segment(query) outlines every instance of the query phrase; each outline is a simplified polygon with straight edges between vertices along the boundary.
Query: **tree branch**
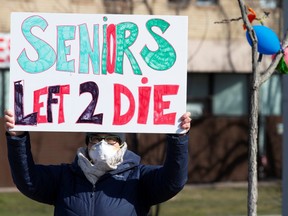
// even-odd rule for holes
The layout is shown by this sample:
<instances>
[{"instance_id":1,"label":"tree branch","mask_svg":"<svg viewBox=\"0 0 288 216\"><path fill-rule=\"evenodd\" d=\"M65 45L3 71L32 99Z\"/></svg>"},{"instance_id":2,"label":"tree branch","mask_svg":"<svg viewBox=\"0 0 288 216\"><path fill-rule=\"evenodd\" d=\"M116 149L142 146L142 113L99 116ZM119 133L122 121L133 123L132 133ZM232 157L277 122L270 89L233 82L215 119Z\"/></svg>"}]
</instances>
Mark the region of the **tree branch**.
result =
<instances>
[{"instance_id":1,"label":"tree branch","mask_svg":"<svg viewBox=\"0 0 288 216\"><path fill-rule=\"evenodd\" d=\"M260 73L258 73L258 65L259 63L257 59L258 57L258 42L256 34L252 27L251 23L248 19L246 8L242 0L238 0L243 20L249 35L252 41L252 76L250 92L250 99L249 122L249 138L248 142L249 146L248 157L248 195L247 200L248 216L256 216L257 214L258 187L257 161L258 143L257 144L258 136L258 127L259 95L260 77ZM261 53L259 57L261 58Z\"/></svg>"},{"instance_id":2,"label":"tree branch","mask_svg":"<svg viewBox=\"0 0 288 216\"><path fill-rule=\"evenodd\" d=\"M260 74L258 70L262 55L258 53L258 45L257 36L251 25L250 21L248 20L247 11L243 1L242 0L238 0L244 24L250 37L252 41L251 48L252 46L252 76L250 92L250 99L249 122L249 138L248 173L248 195L247 200L248 216L257 216L258 185L257 163L258 151L258 127L259 105L259 91L261 84L268 80L275 70L283 54L282 50L277 54L268 68L264 73ZM283 44L282 49L287 47L288 43L288 39L286 35ZM258 55L259 59L257 60Z\"/></svg>"},{"instance_id":3,"label":"tree branch","mask_svg":"<svg viewBox=\"0 0 288 216\"><path fill-rule=\"evenodd\" d=\"M267 81L274 72L276 68L279 63L279 62L283 56L283 50L288 47L288 30L286 30L285 37L282 42L282 51L276 54L276 55L271 63L267 69L261 74L260 85Z\"/></svg>"}]
</instances>

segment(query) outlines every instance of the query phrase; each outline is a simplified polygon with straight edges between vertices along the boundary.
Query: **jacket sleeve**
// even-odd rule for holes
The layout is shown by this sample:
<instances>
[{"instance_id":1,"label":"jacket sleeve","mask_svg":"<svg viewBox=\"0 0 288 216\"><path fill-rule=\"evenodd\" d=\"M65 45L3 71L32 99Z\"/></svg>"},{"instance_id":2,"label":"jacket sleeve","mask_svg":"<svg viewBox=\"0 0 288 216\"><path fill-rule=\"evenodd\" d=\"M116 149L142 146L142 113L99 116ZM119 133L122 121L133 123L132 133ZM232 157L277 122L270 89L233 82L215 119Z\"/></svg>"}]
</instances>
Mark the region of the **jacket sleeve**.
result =
<instances>
[{"instance_id":1,"label":"jacket sleeve","mask_svg":"<svg viewBox=\"0 0 288 216\"><path fill-rule=\"evenodd\" d=\"M57 187L59 180L58 178L61 176L61 170L60 166L53 166L35 165L33 159L31 151L30 137L27 131L25 134L19 137L11 136L6 134L7 141L8 157L13 180L17 188L25 195L37 201L49 204L53 204L56 196Z\"/></svg>"},{"instance_id":2,"label":"jacket sleeve","mask_svg":"<svg viewBox=\"0 0 288 216\"><path fill-rule=\"evenodd\" d=\"M141 194L143 194L146 199L148 205L154 205L166 201L174 196L183 189L184 186L188 179L188 134L180 136L167 135L168 142L167 151L165 162L163 166L157 166L159 167L143 165L141 168L141 175L140 179L141 185Z\"/></svg>"}]
</instances>

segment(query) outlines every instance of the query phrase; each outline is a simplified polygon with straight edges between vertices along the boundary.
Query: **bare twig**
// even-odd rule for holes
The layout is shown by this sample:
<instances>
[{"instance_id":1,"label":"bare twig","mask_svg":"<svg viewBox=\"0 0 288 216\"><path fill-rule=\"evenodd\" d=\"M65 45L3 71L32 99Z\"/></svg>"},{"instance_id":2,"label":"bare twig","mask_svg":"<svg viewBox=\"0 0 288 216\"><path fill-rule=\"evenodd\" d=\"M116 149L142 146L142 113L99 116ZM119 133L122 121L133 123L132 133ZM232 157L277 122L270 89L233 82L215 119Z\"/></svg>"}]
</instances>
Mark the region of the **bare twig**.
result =
<instances>
[{"instance_id":1,"label":"bare twig","mask_svg":"<svg viewBox=\"0 0 288 216\"><path fill-rule=\"evenodd\" d=\"M276 68L283 55L283 53L281 52L279 52L272 61L268 68L261 74L260 81L260 86L268 80L275 71Z\"/></svg>"},{"instance_id":2,"label":"bare twig","mask_svg":"<svg viewBox=\"0 0 288 216\"><path fill-rule=\"evenodd\" d=\"M237 21L243 20L243 18L241 17L237 17L239 18L224 19L220 21L215 21L214 24L224 24ZM262 25L263 24L263 20L269 17L270 12L265 12L264 10L264 13L262 17L261 18L257 18L256 16L255 20L259 21Z\"/></svg>"},{"instance_id":3,"label":"bare twig","mask_svg":"<svg viewBox=\"0 0 288 216\"><path fill-rule=\"evenodd\" d=\"M281 52L277 53L273 60L267 69L263 72L261 76L260 85L261 85L270 78L270 77L274 72L276 68L279 63L279 62L283 56L283 50L288 47L288 30L287 30L284 38L282 42L282 48Z\"/></svg>"},{"instance_id":4,"label":"bare twig","mask_svg":"<svg viewBox=\"0 0 288 216\"><path fill-rule=\"evenodd\" d=\"M234 21L238 21L242 20L242 17L239 17L237 18L226 19L219 21L215 21L214 24L218 24L229 23Z\"/></svg>"}]
</instances>

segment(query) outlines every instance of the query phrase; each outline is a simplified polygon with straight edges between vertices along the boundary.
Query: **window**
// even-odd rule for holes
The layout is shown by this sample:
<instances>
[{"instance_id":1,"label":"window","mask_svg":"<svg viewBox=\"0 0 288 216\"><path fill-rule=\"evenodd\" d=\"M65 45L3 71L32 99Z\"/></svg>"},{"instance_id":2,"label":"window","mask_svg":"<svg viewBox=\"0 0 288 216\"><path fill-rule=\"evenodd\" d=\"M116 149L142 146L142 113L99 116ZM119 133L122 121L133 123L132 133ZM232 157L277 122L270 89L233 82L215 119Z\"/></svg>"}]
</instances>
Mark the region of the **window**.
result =
<instances>
[{"instance_id":1,"label":"window","mask_svg":"<svg viewBox=\"0 0 288 216\"><path fill-rule=\"evenodd\" d=\"M216 0L196 0L196 5L201 6L206 6L215 5L219 2Z\"/></svg>"},{"instance_id":2,"label":"window","mask_svg":"<svg viewBox=\"0 0 288 216\"><path fill-rule=\"evenodd\" d=\"M247 115L248 111L248 74L221 74L197 73L189 74L188 72L187 91L187 110L190 111L193 117L199 117L204 115L227 116L236 116Z\"/></svg>"},{"instance_id":3,"label":"window","mask_svg":"<svg viewBox=\"0 0 288 216\"><path fill-rule=\"evenodd\" d=\"M278 5L277 4L278 1L276 0L260 0L260 5L262 8L266 8L273 9L277 8Z\"/></svg>"},{"instance_id":4,"label":"window","mask_svg":"<svg viewBox=\"0 0 288 216\"><path fill-rule=\"evenodd\" d=\"M104 0L105 13L114 14L132 14L133 12L133 1L129 0Z\"/></svg>"},{"instance_id":5,"label":"window","mask_svg":"<svg viewBox=\"0 0 288 216\"><path fill-rule=\"evenodd\" d=\"M278 74L274 74L261 86L260 91L260 98L261 98L259 102L259 110L262 115L281 115L281 111L282 103L281 104L282 98L282 83L281 76Z\"/></svg>"},{"instance_id":6,"label":"window","mask_svg":"<svg viewBox=\"0 0 288 216\"><path fill-rule=\"evenodd\" d=\"M187 3L190 1L188 0L168 0L168 3L174 4L183 3Z\"/></svg>"},{"instance_id":7,"label":"window","mask_svg":"<svg viewBox=\"0 0 288 216\"><path fill-rule=\"evenodd\" d=\"M207 74L198 73L196 74L188 74L187 83L187 111L191 112L193 118L196 118L201 116L207 114L211 113L209 91L210 93L209 86L210 86L209 81L209 75Z\"/></svg>"},{"instance_id":8,"label":"window","mask_svg":"<svg viewBox=\"0 0 288 216\"><path fill-rule=\"evenodd\" d=\"M245 74L215 74L213 89L212 109L214 115L222 115L235 116L246 115L248 112L248 87L247 89L248 84L247 75Z\"/></svg>"},{"instance_id":9,"label":"window","mask_svg":"<svg viewBox=\"0 0 288 216\"><path fill-rule=\"evenodd\" d=\"M247 115L249 111L249 96L250 74L237 74L193 73L188 73L187 84L187 111L190 111L193 117L200 117L204 115L225 116L240 116ZM259 112L264 116L278 115L278 116L282 114L282 82L281 75L277 74L273 74L260 88L259 107Z\"/></svg>"}]
</instances>

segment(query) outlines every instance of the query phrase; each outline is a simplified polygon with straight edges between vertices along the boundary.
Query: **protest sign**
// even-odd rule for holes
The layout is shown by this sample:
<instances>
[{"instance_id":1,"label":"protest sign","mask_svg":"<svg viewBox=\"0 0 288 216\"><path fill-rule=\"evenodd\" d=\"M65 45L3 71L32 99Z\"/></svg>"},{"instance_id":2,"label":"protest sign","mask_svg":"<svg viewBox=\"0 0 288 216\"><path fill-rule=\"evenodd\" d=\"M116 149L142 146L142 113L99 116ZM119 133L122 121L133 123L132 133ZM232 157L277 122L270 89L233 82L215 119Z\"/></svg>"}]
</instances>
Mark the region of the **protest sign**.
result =
<instances>
[{"instance_id":1,"label":"protest sign","mask_svg":"<svg viewBox=\"0 0 288 216\"><path fill-rule=\"evenodd\" d=\"M187 16L157 16L135 15L87 14L12 13L11 17L10 96L10 108L14 111L16 118L15 130L42 131L74 131L125 132L180 133L179 119L186 110L187 45Z\"/></svg>"}]
</instances>

